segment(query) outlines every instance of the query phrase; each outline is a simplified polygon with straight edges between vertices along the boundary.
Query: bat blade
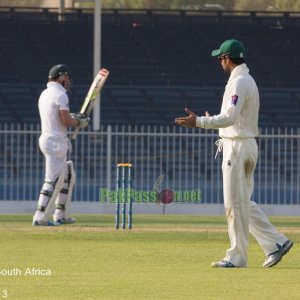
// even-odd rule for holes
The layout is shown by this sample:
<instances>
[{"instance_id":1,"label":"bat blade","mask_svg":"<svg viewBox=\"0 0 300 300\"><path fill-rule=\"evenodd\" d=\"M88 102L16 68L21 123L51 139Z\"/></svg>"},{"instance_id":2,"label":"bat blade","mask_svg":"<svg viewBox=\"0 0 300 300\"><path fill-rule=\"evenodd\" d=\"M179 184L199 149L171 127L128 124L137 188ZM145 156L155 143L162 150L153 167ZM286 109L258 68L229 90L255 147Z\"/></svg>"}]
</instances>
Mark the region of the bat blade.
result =
<instances>
[{"instance_id":1,"label":"bat blade","mask_svg":"<svg viewBox=\"0 0 300 300\"><path fill-rule=\"evenodd\" d=\"M96 76L90 88L83 104L81 108L80 113L86 115L84 116L89 116L94 106L96 98L100 92L103 87L105 82L109 75L109 71L105 70L107 69L103 69L99 71L99 72Z\"/></svg>"},{"instance_id":2,"label":"bat blade","mask_svg":"<svg viewBox=\"0 0 300 300\"><path fill-rule=\"evenodd\" d=\"M164 180L164 176L163 174L159 176L156 181L153 187L153 191L159 192L159 187L160 187L163 180Z\"/></svg>"},{"instance_id":3,"label":"bat blade","mask_svg":"<svg viewBox=\"0 0 300 300\"><path fill-rule=\"evenodd\" d=\"M80 110L80 114L81 114L87 117L90 115L95 105L96 99L98 95L102 89L105 83L105 82L109 75L109 71L105 69L101 69L96 76L93 81L88 92L86 97ZM79 131L79 130L78 126L74 131L72 135L72 139L75 140Z\"/></svg>"},{"instance_id":4,"label":"bat blade","mask_svg":"<svg viewBox=\"0 0 300 300\"><path fill-rule=\"evenodd\" d=\"M156 194L156 199L155 203L158 204L160 204L160 187L165 177L164 174L161 174L156 180L154 186L153 185L153 190Z\"/></svg>"}]
</instances>

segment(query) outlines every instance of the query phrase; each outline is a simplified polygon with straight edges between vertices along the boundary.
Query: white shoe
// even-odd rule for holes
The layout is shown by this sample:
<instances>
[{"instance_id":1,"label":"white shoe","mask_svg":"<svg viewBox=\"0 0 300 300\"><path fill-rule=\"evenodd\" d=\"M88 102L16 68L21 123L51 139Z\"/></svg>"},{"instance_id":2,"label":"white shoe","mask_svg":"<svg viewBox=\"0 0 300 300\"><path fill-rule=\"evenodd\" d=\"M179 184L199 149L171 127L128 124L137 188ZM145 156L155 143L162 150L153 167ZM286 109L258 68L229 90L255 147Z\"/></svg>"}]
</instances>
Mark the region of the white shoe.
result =
<instances>
[{"instance_id":1,"label":"white shoe","mask_svg":"<svg viewBox=\"0 0 300 300\"><path fill-rule=\"evenodd\" d=\"M225 260L221 260L221 261L214 262L210 265L213 267L222 268L237 268L237 266L236 266L230 262Z\"/></svg>"},{"instance_id":2,"label":"white shoe","mask_svg":"<svg viewBox=\"0 0 300 300\"><path fill-rule=\"evenodd\" d=\"M34 220L33 221L32 225L35 226L57 226L61 224L56 224L50 221L45 221L39 220L41 221Z\"/></svg>"},{"instance_id":3,"label":"white shoe","mask_svg":"<svg viewBox=\"0 0 300 300\"><path fill-rule=\"evenodd\" d=\"M78 221L74 218L68 217L70 218L64 219L66 218L54 220L54 224L61 225L69 224L73 224L77 222Z\"/></svg>"},{"instance_id":4,"label":"white shoe","mask_svg":"<svg viewBox=\"0 0 300 300\"><path fill-rule=\"evenodd\" d=\"M272 267L279 263L284 255L287 254L292 247L293 246L293 242L289 240L288 240L282 245L277 245L278 249L278 250L268 255L268 256L263 264L263 267Z\"/></svg>"}]
</instances>

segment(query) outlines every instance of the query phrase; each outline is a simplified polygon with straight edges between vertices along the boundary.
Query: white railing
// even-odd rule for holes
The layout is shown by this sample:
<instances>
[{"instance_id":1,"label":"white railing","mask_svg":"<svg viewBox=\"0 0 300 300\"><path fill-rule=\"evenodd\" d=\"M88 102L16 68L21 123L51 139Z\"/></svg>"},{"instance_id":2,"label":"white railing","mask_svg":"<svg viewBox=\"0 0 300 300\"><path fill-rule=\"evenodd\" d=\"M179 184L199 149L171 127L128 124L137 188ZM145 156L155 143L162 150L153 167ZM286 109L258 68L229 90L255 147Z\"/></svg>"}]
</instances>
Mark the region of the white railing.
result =
<instances>
[{"instance_id":1,"label":"white railing","mask_svg":"<svg viewBox=\"0 0 300 300\"><path fill-rule=\"evenodd\" d=\"M218 138L217 131L187 130L176 127L129 127L105 126L99 132L85 131L81 132L73 146L73 151L70 158L74 161L77 175L77 180L73 197L75 201L99 201L100 189L115 190L116 164L120 162L132 162L134 169L134 189L141 191L151 191L156 180L159 175L166 174L161 188L168 187L175 191L201 190L201 203L222 203L221 155L214 159L216 148L214 144ZM300 130L262 129L258 142L260 151L258 163L255 175L255 191L253 197L258 203L267 204L300 204ZM35 125L26 126L14 125L0 125L0 147L1 151L0 166L1 177L0 182L0 200L36 200L38 196L43 181L44 167L43 157L38 148L39 127Z\"/></svg>"}]
</instances>

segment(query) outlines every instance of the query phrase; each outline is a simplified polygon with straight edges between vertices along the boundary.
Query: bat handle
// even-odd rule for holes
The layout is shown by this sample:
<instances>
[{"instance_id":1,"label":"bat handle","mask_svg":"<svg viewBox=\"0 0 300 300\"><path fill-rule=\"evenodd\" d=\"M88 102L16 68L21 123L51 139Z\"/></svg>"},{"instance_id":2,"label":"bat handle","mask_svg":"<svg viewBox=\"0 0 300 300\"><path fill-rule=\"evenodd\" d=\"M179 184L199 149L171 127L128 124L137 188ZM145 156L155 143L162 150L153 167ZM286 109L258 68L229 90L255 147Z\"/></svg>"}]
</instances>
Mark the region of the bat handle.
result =
<instances>
[{"instance_id":1,"label":"bat handle","mask_svg":"<svg viewBox=\"0 0 300 300\"><path fill-rule=\"evenodd\" d=\"M76 127L72 135L72 140L75 140L77 136L79 131L79 127Z\"/></svg>"}]
</instances>

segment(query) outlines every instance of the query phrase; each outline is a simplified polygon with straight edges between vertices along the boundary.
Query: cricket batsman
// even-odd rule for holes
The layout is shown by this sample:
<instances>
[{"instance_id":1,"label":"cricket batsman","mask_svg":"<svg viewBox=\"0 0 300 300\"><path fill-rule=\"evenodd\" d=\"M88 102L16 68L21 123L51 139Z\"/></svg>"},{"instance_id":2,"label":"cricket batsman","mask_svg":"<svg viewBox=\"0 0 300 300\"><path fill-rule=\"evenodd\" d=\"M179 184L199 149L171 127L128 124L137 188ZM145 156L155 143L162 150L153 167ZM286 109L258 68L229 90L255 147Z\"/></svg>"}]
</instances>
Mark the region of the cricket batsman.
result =
<instances>
[{"instance_id":1,"label":"cricket batsman","mask_svg":"<svg viewBox=\"0 0 300 300\"><path fill-rule=\"evenodd\" d=\"M263 267L272 267L279 263L284 255L290 250L293 244L286 236L276 230L259 207L251 198L254 187L254 175L258 154L258 147L255 138L259 135L258 126L259 104L259 94L257 86L244 61L245 55L245 48L241 42L232 38L222 43L219 49L212 51L212 56L217 57L225 73L229 75L229 79L226 85L220 114L212 116L206 111L204 116L198 117L195 113L186 108L185 110L188 116L177 118L174 123L189 128L198 127L208 129L219 129L218 152L223 151L222 171L223 175L223 191L225 211L228 227L230 246L222 260L212 263L212 267L226 268L247 267L248 257L249 232L254 236L263 250L266 256Z\"/></svg>"},{"instance_id":2,"label":"cricket batsman","mask_svg":"<svg viewBox=\"0 0 300 300\"><path fill-rule=\"evenodd\" d=\"M41 121L41 135L39 139L39 146L45 158L45 175L44 182L41 189L38 201L37 209L34 215L32 224L35 226L49 226L73 223L77 220L73 218L69 217L69 208L71 200L72 191L75 181L75 173L72 160L67 161L67 154L71 149L71 144L67 137L67 127L74 127L85 128L89 122L89 118L78 114L70 114L69 109L69 99L67 93L71 86L71 72L69 67L64 64L59 64L52 67L49 72L47 87L41 94L38 103L39 112ZM53 222L49 220L54 210Z\"/></svg>"}]
</instances>

